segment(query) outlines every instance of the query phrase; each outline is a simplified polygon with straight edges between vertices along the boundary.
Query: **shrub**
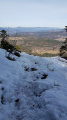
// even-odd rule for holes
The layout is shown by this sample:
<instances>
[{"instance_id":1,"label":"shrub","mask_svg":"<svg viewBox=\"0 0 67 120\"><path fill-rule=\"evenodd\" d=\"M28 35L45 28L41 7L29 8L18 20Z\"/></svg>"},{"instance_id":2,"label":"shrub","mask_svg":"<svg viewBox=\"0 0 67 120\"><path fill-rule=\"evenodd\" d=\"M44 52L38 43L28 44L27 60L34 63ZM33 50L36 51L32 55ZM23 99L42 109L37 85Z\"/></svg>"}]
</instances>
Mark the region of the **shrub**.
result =
<instances>
[{"instance_id":1,"label":"shrub","mask_svg":"<svg viewBox=\"0 0 67 120\"><path fill-rule=\"evenodd\" d=\"M6 50L9 51L9 48L12 52L14 50L14 46L9 43L8 41L2 40L1 43L1 47Z\"/></svg>"},{"instance_id":2,"label":"shrub","mask_svg":"<svg viewBox=\"0 0 67 120\"><path fill-rule=\"evenodd\" d=\"M11 56L6 56L6 58L10 60L15 61L15 58L9 57Z\"/></svg>"},{"instance_id":3,"label":"shrub","mask_svg":"<svg viewBox=\"0 0 67 120\"><path fill-rule=\"evenodd\" d=\"M17 51L15 51L14 54L15 55L19 57L20 57L20 53Z\"/></svg>"}]
</instances>

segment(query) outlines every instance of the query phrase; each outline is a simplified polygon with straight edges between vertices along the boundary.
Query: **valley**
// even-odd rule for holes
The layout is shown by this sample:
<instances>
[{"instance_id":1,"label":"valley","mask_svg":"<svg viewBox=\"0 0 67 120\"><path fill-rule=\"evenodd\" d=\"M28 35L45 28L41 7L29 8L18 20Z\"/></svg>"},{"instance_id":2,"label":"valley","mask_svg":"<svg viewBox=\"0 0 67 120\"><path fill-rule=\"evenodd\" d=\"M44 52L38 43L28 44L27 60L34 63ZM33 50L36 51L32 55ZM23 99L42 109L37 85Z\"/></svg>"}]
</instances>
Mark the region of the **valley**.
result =
<instances>
[{"instance_id":1,"label":"valley","mask_svg":"<svg viewBox=\"0 0 67 120\"><path fill-rule=\"evenodd\" d=\"M31 55L31 54L39 56L48 57L57 56L59 54L59 50L62 44L65 40L67 37L66 33L64 29L61 29L57 28L59 29L53 28L24 28L20 27L22 28L0 28L0 30L3 29L7 30L8 35L9 33L9 37L8 41L13 45L17 47L16 48L23 52L27 53Z\"/></svg>"},{"instance_id":2,"label":"valley","mask_svg":"<svg viewBox=\"0 0 67 120\"><path fill-rule=\"evenodd\" d=\"M66 36L64 35L60 36L62 35L55 35L55 38L53 34L47 33L50 35L46 36L48 35L45 35L45 33L25 33L27 34L23 33L25 34L21 36L13 36L9 37L9 39L10 43L15 45L18 46L19 46L20 50L29 54L37 55L40 56L44 56L42 57L47 56L45 57L51 56L55 56L59 54L59 49L61 46L63 42L64 41L65 41Z\"/></svg>"}]
</instances>

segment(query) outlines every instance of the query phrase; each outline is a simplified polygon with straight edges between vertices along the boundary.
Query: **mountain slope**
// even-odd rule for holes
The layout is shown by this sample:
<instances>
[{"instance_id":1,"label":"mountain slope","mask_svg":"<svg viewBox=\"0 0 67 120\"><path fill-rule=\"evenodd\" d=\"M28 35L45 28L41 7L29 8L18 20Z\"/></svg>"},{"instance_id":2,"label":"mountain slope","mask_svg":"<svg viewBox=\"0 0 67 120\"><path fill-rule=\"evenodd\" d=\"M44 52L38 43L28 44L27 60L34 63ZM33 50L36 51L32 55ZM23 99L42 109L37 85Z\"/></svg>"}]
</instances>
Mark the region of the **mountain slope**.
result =
<instances>
[{"instance_id":1,"label":"mountain slope","mask_svg":"<svg viewBox=\"0 0 67 120\"><path fill-rule=\"evenodd\" d=\"M41 120L67 120L67 61L59 57L47 58L35 57L31 55L28 55L24 53L21 53L21 57L19 58L16 57L16 61L12 61L8 60L5 56L5 50L1 49L0 50L0 120Z\"/></svg>"}]
</instances>

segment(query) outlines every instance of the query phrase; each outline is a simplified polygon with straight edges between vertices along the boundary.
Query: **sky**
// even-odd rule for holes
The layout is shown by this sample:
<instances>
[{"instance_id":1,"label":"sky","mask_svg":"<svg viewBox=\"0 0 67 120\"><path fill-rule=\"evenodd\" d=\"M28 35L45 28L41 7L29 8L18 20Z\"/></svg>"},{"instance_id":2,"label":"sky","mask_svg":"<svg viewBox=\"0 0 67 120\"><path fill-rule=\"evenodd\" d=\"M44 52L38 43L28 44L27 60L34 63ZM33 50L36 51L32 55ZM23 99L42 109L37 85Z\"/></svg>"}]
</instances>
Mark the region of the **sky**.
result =
<instances>
[{"instance_id":1,"label":"sky","mask_svg":"<svg viewBox=\"0 0 67 120\"><path fill-rule=\"evenodd\" d=\"M57 27L64 28L65 25L67 25L67 0L0 0L0 27Z\"/></svg>"}]
</instances>

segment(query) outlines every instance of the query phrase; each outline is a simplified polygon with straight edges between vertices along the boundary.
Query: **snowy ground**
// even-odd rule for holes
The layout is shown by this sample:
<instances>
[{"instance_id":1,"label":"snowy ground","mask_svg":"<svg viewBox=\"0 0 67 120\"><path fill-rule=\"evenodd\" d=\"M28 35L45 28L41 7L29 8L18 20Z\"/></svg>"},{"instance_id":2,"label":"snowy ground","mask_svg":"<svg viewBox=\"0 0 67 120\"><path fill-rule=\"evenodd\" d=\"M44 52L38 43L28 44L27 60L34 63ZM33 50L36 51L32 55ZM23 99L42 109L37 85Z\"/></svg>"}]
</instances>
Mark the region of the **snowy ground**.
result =
<instances>
[{"instance_id":1,"label":"snowy ground","mask_svg":"<svg viewBox=\"0 0 67 120\"><path fill-rule=\"evenodd\" d=\"M31 55L26 55L28 54L21 53L21 57L19 58L16 57L16 61L12 61L8 60L5 56L5 51L1 49L0 50L0 120L67 120L67 61L59 57L47 58L35 57Z\"/></svg>"}]
</instances>

